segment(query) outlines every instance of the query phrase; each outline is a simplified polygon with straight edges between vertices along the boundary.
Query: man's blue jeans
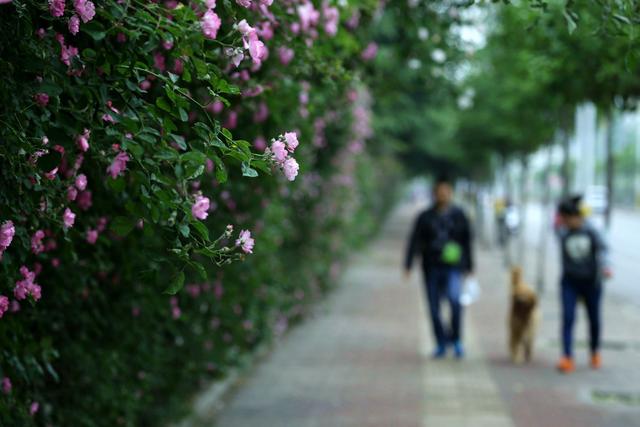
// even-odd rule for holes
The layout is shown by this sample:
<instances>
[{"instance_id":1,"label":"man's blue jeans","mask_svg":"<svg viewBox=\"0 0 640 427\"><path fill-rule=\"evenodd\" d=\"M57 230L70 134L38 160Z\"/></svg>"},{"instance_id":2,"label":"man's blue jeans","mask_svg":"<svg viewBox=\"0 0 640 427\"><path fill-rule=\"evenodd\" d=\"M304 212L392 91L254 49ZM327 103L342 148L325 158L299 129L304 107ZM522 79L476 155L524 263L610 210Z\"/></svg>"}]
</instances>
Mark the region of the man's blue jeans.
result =
<instances>
[{"instance_id":1,"label":"man's blue jeans","mask_svg":"<svg viewBox=\"0 0 640 427\"><path fill-rule=\"evenodd\" d=\"M462 273L460 269L449 267L444 267L437 266L429 269L426 274L426 291L434 335L439 348L443 348L448 342L455 342L461 340L462 307L460 302L460 298L462 289ZM446 297L449 303L451 310L451 321L449 330L445 330L441 319L440 312L441 300Z\"/></svg>"}]
</instances>

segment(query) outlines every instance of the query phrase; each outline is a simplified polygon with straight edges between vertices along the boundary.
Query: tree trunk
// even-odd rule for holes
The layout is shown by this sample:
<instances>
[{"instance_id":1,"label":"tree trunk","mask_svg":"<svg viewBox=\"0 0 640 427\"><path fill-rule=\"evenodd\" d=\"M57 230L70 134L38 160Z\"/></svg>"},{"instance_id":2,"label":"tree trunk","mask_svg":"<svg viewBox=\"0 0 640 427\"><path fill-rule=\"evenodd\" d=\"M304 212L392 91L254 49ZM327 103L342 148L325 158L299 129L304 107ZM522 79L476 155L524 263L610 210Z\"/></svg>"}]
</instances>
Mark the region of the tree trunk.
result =
<instances>
[{"instance_id":1,"label":"tree trunk","mask_svg":"<svg viewBox=\"0 0 640 427\"><path fill-rule=\"evenodd\" d=\"M607 113L608 120L606 139L606 197L605 222L605 228L610 229L612 217L614 194L614 169L615 165L613 149L614 137L614 123L615 117L613 107Z\"/></svg>"},{"instance_id":2,"label":"tree trunk","mask_svg":"<svg viewBox=\"0 0 640 427\"><path fill-rule=\"evenodd\" d=\"M519 209L520 213L520 229L518 230L519 234L518 261L519 265L524 268L526 248L526 234L527 224L526 219L527 215L528 199L527 187L529 167L528 158L524 154L521 159L521 170L519 186L519 197L520 205Z\"/></svg>"},{"instance_id":3,"label":"tree trunk","mask_svg":"<svg viewBox=\"0 0 640 427\"><path fill-rule=\"evenodd\" d=\"M563 155L561 168L562 186L562 197L565 198L569 195L571 190L570 163L570 133L568 128L562 129L562 151Z\"/></svg>"}]
</instances>

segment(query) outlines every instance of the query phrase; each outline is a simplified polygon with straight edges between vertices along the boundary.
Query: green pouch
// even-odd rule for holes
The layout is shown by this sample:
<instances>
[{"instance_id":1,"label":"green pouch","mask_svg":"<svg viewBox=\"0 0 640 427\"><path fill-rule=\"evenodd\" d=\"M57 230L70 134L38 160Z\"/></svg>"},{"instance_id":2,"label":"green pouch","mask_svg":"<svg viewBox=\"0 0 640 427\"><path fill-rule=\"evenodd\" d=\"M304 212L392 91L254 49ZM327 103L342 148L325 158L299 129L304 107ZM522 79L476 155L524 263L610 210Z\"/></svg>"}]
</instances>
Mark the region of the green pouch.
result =
<instances>
[{"instance_id":1,"label":"green pouch","mask_svg":"<svg viewBox=\"0 0 640 427\"><path fill-rule=\"evenodd\" d=\"M462 255L462 250L460 245L453 241L449 241L443 246L441 260L446 264L454 265L459 263L461 259Z\"/></svg>"}]
</instances>

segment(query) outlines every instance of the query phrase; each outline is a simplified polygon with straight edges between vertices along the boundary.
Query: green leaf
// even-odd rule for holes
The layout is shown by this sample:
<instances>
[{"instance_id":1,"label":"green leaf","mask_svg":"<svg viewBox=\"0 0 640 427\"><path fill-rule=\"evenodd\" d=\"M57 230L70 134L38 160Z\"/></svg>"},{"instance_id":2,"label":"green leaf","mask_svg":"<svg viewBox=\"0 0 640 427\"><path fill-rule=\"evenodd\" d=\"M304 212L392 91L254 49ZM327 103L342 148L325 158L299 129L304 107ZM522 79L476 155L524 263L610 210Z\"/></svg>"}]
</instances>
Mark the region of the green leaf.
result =
<instances>
[{"instance_id":1,"label":"green leaf","mask_svg":"<svg viewBox=\"0 0 640 427\"><path fill-rule=\"evenodd\" d=\"M241 167L243 176L250 177L257 177L258 175L257 171L255 169L251 168L247 162L243 162Z\"/></svg>"},{"instance_id":2,"label":"green leaf","mask_svg":"<svg viewBox=\"0 0 640 427\"><path fill-rule=\"evenodd\" d=\"M207 273L204 267L201 263L195 262L190 263L190 264L198 274L203 281L207 280Z\"/></svg>"},{"instance_id":3,"label":"green leaf","mask_svg":"<svg viewBox=\"0 0 640 427\"><path fill-rule=\"evenodd\" d=\"M124 142L123 146L127 151L131 152L134 156L138 158L142 156L144 152L144 149L138 144L132 141L128 140Z\"/></svg>"},{"instance_id":4,"label":"green leaf","mask_svg":"<svg viewBox=\"0 0 640 427\"><path fill-rule=\"evenodd\" d=\"M120 216L113 219L111 223L111 229L117 234L122 237L126 236L129 233L133 230L135 223L132 219L126 217Z\"/></svg>"},{"instance_id":5,"label":"green leaf","mask_svg":"<svg viewBox=\"0 0 640 427\"><path fill-rule=\"evenodd\" d=\"M573 33L577 27L576 21L574 17L570 12L564 11L563 13L566 20L569 34Z\"/></svg>"},{"instance_id":6,"label":"green leaf","mask_svg":"<svg viewBox=\"0 0 640 427\"><path fill-rule=\"evenodd\" d=\"M178 111L179 111L180 118L183 122L187 122L189 117L188 116L187 112L182 108L180 107Z\"/></svg>"},{"instance_id":7,"label":"green leaf","mask_svg":"<svg viewBox=\"0 0 640 427\"><path fill-rule=\"evenodd\" d=\"M233 139L231 132L227 129L222 127L221 132L224 136L230 140L234 140Z\"/></svg>"},{"instance_id":8,"label":"green leaf","mask_svg":"<svg viewBox=\"0 0 640 427\"><path fill-rule=\"evenodd\" d=\"M167 116L165 116L163 120L163 125L165 132L170 133L178 129L174 122Z\"/></svg>"},{"instance_id":9,"label":"green leaf","mask_svg":"<svg viewBox=\"0 0 640 427\"><path fill-rule=\"evenodd\" d=\"M183 271L180 271L172 280L169 286L165 289L164 293L170 295L174 295L178 293L184 286L185 279L185 275Z\"/></svg>"},{"instance_id":10,"label":"green leaf","mask_svg":"<svg viewBox=\"0 0 640 427\"><path fill-rule=\"evenodd\" d=\"M203 174L205 169L204 165L196 166L190 165L185 168L185 174L186 178L190 180L195 179Z\"/></svg>"},{"instance_id":11,"label":"green leaf","mask_svg":"<svg viewBox=\"0 0 640 427\"><path fill-rule=\"evenodd\" d=\"M180 157L183 162L194 162L198 164L203 164L206 160L206 155L202 152L197 150L193 150L188 152L181 155Z\"/></svg>"},{"instance_id":12,"label":"green leaf","mask_svg":"<svg viewBox=\"0 0 640 427\"><path fill-rule=\"evenodd\" d=\"M163 110L168 111L166 112L171 112L171 107L167 101L164 97L158 97L156 100L156 105Z\"/></svg>"},{"instance_id":13,"label":"green leaf","mask_svg":"<svg viewBox=\"0 0 640 427\"><path fill-rule=\"evenodd\" d=\"M218 156L214 156L213 159L216 166L215 171L216 178L219 183L223 183L226 182L228 177L225 165L222 161Z\"/></svg>"},{"instance_id":14,"label":"green leaf","mask_svg":"<svg viewBox=\"0 0 640 427\"><path fill-rule=\"evenodd\" d=\"M100 23L96 21L91 22L86 24L81 25L81 31L90 35L95 41L99 41L105 38L106 34L103 27Z\"/></svg>"},{"instance_id":15,"label":"green leaf","mask_svg":"<svg viewBox=\"0 0 640 427\"><path fill-rule=\"evenodd\" d=\"M180 135L172 134L170 134L171 139L183 150L186 150L187 148L186 142L184 137Z\"/></svg>"},{"instance_id":16,"label":"green leaf","mask_svg":"<svg viewBox=\"0 0 640 427\"><path fill-rule=\"evenodd\" d=\"M190 233L190 229L188 224L183 223L178 226L179 231L185 238L189 237Z\"/></svg>"},{"instance_id":17,"label":"green leaf","mask_svg":"<svg viewBox=\"0 0 640 427\"><path fill-rule=\"evenodd\" d=\"M191 224L200 235L207 241L209 240L209 233L207 228L202 222L198 221L196 221Z\"/></svg>"}]
</instances>

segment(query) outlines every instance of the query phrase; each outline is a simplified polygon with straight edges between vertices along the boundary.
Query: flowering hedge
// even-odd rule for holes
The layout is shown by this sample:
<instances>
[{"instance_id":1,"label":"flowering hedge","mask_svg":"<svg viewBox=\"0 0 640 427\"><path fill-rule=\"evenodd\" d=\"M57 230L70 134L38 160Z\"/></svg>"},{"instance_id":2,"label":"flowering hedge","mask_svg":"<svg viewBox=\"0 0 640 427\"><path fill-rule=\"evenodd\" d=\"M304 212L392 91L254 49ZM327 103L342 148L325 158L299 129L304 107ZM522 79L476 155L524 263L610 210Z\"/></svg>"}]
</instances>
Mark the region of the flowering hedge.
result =
<instances>
[{"instance_id":1,"label":"flowering hedge","mask_svg":"<svg viewBox=\"0 0 640 427\"><path fill-rule=\"evenodd\" d=\"M0 419L3 425L100 426L154 425L181 412L187 395L211 377L219 377L244 354L275 333L281 333L333 282L349 249L373 230L388 204L396 173L392 161L369 154L369 101L366 88L358 79L360 68L375 57L376 47L360 34L359 25L374 13L375 2L313 4L307 0L243 0L176 2L57 0L1 0L0 41L0 184Z\"/></svg>"}]
</instances>

